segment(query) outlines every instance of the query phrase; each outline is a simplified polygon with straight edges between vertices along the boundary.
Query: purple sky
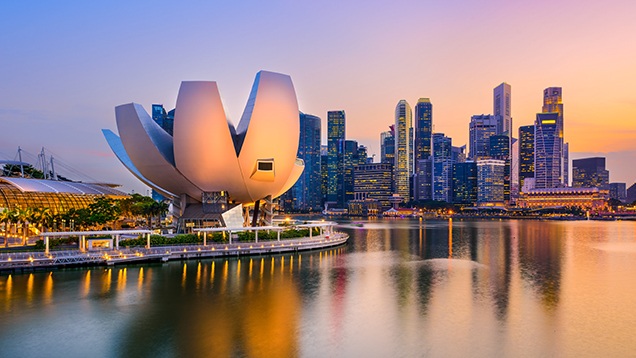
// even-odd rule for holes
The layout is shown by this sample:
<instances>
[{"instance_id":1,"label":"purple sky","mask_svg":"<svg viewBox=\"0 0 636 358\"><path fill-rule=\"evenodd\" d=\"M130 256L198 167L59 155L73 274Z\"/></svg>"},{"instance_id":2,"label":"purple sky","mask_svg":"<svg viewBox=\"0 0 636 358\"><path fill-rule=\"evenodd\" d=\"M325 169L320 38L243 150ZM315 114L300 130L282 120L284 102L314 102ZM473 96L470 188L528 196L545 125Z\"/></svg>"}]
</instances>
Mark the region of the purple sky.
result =
<instances>
[{"instance_id":1,"label":"purple sky","mask_svg":"<svg viewBox=\"0 0 636 358\"><path fill-rule=\"evenodd\" d=\"M96 179L124 184L124 189L145 192L146 188L124 169L112 154L100 132L102 128L115 129L114 106L135 101L150 111L151 103L162 103L169 109L173 108L181 80L217 80L223 95L228 116L237 122L244 108L256 72L262 69L291 74L302 111L323 117L323 133L326 133L326 111L343 108L347 115L347 137L367 146L379 156L379 133L394 121L394 107L401 98L414 105L419 97L431 97L435 130L450 135L457 146L467 143L470 115L492 112L492 88L504 81L512 85L512 111L514 126L531 124L541 108L542 90L550 86L563 86L565 137L574 158L591 155L607 156L611 182L626 182L628 186L636 181L636 39L636 1L536 1L532 2L488 1L299 2L293 1L245 2L103 2L67 1L61 4L20 1L2 3L0 29L0 152L12 158L19 144L33 154L44 146Z\"/></svg>"}]
</instances>

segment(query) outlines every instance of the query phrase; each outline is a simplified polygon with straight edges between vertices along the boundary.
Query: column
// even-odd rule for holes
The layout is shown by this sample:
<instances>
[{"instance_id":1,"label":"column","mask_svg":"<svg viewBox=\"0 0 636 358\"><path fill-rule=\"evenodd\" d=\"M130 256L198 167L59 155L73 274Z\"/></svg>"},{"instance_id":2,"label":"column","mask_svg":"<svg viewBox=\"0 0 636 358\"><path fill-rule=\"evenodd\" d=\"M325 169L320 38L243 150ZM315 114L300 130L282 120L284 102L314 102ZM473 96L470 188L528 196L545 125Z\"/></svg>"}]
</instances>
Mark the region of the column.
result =
<instances>
[{"instance_id":1,"label":"column","mask_svg":"<svg viewBox=\"0 0 636 358\"><path fill-rule=\"evenodd\" d=\"M45 252L48 256L49 252L49 236L46 236L45 239Z\"/></svg>"},{"instance_id":2,"label":"column","mask_svg":"<svg viewBox=\"0 0 636 358\"><path fill-rule=\"evenodd\" d=\"M119 250L119 244L120 238L120 234L119 234L115 235L115 237L116 249Z\"/></svg>"},{"instance_id":3,"label":"column","mask_svg":"<svg viewBox=\"0 0 636 358\"><path fill-rule=\"evenodd\" d=\"M80 249L81 251L85 251L86 249L85 237L84 235L80 235Z\"/></svg>"},{"instance_id":4,"label":"column","mask_svg":"<svg viewBox=\"0 0 636 358\"><path fill-rule=\"evenodd\" d=\"M256 229L255 232L255 241L257 244L258 240L258 229Z\"/></svg>"},{"instance_id":5,"label":"column","mask_svg":"<svg viewBox=\"0 0 636 358\"><path fill-rule=\"evenodd\" d=\"M207 246L207 232L204 232L203 235L203 242L204 246Z\"/></svg>"},{"instance_id":6,"label":"column","mask_svg":"<svg viewBox=\"0 0 636 358\"><path fill-rule=\"evenodd\" d=\"M146 233L147 240L147 244L146 248L149 249L150 249L150 233Z\"/></svg>"}]
</instances>

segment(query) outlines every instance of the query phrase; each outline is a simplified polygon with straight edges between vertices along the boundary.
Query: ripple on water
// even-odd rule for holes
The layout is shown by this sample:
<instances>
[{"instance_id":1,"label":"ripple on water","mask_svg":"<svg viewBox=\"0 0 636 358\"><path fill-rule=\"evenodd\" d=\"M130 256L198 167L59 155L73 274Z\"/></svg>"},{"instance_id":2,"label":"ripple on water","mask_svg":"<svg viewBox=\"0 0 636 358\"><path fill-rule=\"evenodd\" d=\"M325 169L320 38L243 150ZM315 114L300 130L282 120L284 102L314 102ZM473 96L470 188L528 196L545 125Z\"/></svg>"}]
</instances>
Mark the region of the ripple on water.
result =
<instances>
[{"instance_id":1,"label":"ripple on water","mask_svg":"<svg viewBox=\"0 0 636 358\"><path fill-rule=\"evenodd\" d=\"M613 252L628 253L636 253L636 243L632 242L621 242L619 243L604 243L600 244L592 245L592 247L603 251Z\"/></svg>"}]
</instances>

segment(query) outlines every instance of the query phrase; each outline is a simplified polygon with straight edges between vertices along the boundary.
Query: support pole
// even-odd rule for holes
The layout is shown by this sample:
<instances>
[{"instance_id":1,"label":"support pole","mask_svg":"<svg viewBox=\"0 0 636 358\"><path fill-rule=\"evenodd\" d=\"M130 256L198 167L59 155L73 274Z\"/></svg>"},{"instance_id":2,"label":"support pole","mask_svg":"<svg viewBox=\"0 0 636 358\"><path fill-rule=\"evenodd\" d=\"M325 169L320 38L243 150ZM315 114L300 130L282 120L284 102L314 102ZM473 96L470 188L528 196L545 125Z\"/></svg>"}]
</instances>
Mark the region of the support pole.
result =
<instances>
[{"instance_id":1,"label":"support pole","mask_svg":"<svg viewBox=\"0 0 636 358\"><path fill-rule=\"evenodd\" d=\"M116 249L119 250L119 246L120 236L118 233L116 236L115 234Z\"/></svg>"},{"instance_id":2,"label":"support pole","mask_svg":"<svg viewBox=\"0 0 636 358\"><path fill-rule=\"evenodd\" d=\"M277 230L278 241L280 241L280 238L281 230Z\"/></svg>"},{"instance_id":3,"label":"support pole","mask_svg":"<svg viewBox=\"0 0 636 358\"><path fill-rule=\"evenodd\" d=\"M48 256L49 252L49 236L46 236L45 239L45 244L46 244L45 248L45 252Z\"/></svg>"},{"instance_id":4,"label":"support pole","mask_svg":"<svg viewBox=\"0 0 636 358\"><path fill-rule=\"evenodd\" d=\"M149 249L150 249L150 234L148 233L146 233L147 240L147 244L146 248Z\"/></svg>"},{"instance_id":5,"label":"support pole","mask_svg":"<svg viewBox=\"0 0 636 358\"><path fill-rule=\"evenodd\" d=\"M207 232L204 232L203 235L203 242L204 246L207 246Z\"/></svg>"},{"instance_id":6,"label":"support pole","mask_svg":"<svg viewBox=\"0 0 636 358\"><path fill-rule=\"evenodd\" d=\"M311 240L312 238L312 234L313 228L311 227L309 227L309 236Z\"/></svg>"},{"instance_id":7,"label":"support pole","mask_svg":"<svg viewBox=\"0 0 636 358\"><path fill-rule=\"evenodd\" d=\"M255 241L257 244L258 240L258 229L256 229L255 232Z\"/></svg>"},{"instance_id":8,"label":"support pole","mask_svg":"<svg viewBox=\"0 0 636 358\"><path fill-rule=\"evenodd\" d=\"M82 235L80 237L80 247L81 251L85 251L86 250L86 246L85 237L86 236Z\"/></svg>"},{"instance_id":9,"label":"support pole","mask_svg":"<svg viewBox=\"0 0 636 358\"><path fill-rule=\"evenodd\" d=\"M259 208L260 200L257 200L254 205L254 212L251 226L254 227L257 225L259 212Z\"/></svg>"}]
</instances>

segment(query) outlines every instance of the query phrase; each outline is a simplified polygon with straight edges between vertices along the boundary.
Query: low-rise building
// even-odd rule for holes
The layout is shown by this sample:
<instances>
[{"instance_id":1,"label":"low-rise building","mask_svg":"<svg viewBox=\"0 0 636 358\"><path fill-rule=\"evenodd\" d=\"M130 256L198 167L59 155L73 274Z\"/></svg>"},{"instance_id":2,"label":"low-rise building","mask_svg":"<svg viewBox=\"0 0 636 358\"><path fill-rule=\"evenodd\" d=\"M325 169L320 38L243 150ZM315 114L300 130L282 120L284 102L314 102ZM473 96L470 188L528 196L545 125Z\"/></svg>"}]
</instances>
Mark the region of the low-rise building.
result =
<instances>
[{"instance_id":1,"label":"low-rise building","mask_svg":"<svg viewBox=\"0 0 636 358\"><path fill-rule=\"evenodd\" d=\"M573 188L556 188L534 189L520 193L520 197L517 203L518 207L531 209L553 207L579 207L592 210L601 209L607 205L605 200L600 190L596 187L590 188Z\"/></svg>"}]
</instances>

